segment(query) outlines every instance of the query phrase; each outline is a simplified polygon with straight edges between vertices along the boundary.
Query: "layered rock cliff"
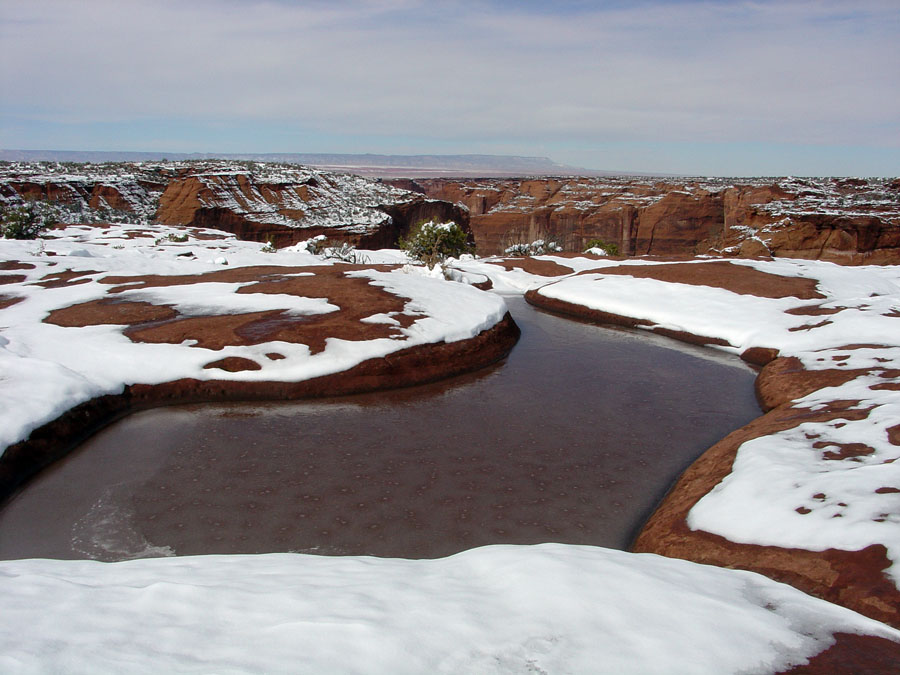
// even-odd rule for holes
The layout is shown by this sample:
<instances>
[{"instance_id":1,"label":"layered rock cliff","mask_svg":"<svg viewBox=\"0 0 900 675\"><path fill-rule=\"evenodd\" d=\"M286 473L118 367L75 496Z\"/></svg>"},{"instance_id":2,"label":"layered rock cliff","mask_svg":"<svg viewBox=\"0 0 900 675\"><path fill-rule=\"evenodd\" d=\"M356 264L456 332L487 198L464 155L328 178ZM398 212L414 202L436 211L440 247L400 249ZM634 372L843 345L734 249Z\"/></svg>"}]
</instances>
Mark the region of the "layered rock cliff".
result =
<instances>
[{"instance_id":1,"label":"layered rock cliff","mask_svg":"<svg viewBox=\"0 0 900 675\"><path fill-rule=\"evenodd\" d=\"M423 179L403 184L430 197L465 205L480 254L500 253L513 244L551 238L570 251L582 250L593 238L616 244L623 255L682 255L773 256L822 259L851 264L900 262L900 179L703 179L680 181L643 178L570 178L449 180Z\"/></svg>"},{"instance_id":2,"label":"layered rock cliff","mask_svg":"<svg viewBox=\"0 0 900 675\"><path fill-rule=\"evenodd\" d=\"M420 193L393 187L371 179L296 166L245 162L206 161L202 162L179 162L66 165L51 163L0 163L0 206L17 206L29 200L52 205L54 218L63 223L104 221L208 227L232 232L242 239L273 242L277 246L285 246L323 234L330 240L374 249L394 246L420 220L455 221L466 228L468 211L449 202L427 198Z\"/></svg>"},{"instance_id":3,"label":"layered rock cliff","mask_svg":"<svg viewBox=\"0 0 900 675\"><path fill-rule=\"evenodd\" d=\"M164 166L145 166L133 164L78 165L51 163L6 163L0 166L0 206L17 206L27 201L53 204L57 219L62 222L126 221L146 223L155 218L159 198L171 177L171 172Z\"/></svg>"},{"instance_id":4,"label":"layered rock cliff","mask_svg":"<svg viewBox=\"0 0 900 675\"><path fill-rule=\"evenodd\" d=\"M221 163L200 166L172 180L161 197L157 219L161 224L212 227L233 232L243 239L272 242L278 246L285 246L320 235L365 248L381 248L393 246L419 220L437 218L467 224L467 214L457 206L354 175L332 173L307 168L255 164L251 170Z\"/></svg>"}]
</instances>

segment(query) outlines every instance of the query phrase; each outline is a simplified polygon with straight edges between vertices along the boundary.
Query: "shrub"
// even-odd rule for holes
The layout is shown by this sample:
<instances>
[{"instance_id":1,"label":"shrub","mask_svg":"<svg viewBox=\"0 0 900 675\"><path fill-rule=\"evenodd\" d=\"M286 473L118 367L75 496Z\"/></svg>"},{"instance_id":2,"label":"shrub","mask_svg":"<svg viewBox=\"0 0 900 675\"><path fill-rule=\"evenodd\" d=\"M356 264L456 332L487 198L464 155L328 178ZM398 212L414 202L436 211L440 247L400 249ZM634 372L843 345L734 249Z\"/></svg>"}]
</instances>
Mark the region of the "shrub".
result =
<instances>
[{"instance_id":1,"label":"shrub","mask_svg":"<svg viewBox=\"0 0 900 675\"><path fill-rule=\"evenodd\" d=\"M184 243L188 241L189 237L187 233L177 234L173 232L166 235L166 236L155 239L154 245L161 245L167 242L174 243Z\"/></svg>"},{"instance_id":2,"label":"shrub","mask_svg":"<svg viewBox=\"0 0 900 675\"><path fill-rule=\"evenodd\" d=\"M299 246L303 246L310 254L322 256L326 259L337 260L343 262L355 264L364 264L368 262L368 258L357 251L354 245L347 242L335 242L329 241L325 235L317 235L317 236L300 243ZM275 250L274 244L270 241L271 251ZM266 247L262 250L269 250Z\"/></svg>"},{"instance_id":3,"label":"shrub","mask_svg":"<svg viewBox=\"0 0 900 675\"><path fill-rule=\"evenodd\" d=\"M46 229L49 225L47 216L39 214L33 203L21 206L3 208L0 214L0 234L3 238L24 240L37 238L42 230Z\"/></svg>"},{"instance_id":4,"label":"shrub","mask_svg":"<svg viewBox=\"0 0 900 675\"><path fill-rule=\"evenodd\" d=\"M346 242L344 242L339 245L330 246L323 249L323 253L326 259L334 259L343 262L354 264L363 264L367 263L368 259L357 252L354 246Z\"/></svg>"},{"instance_id":5,"label":"shrub","mask_svg":"<svg viewBox=\"0 0 900 675\"><path fill-rule=\"evenodd\" d=\"M327 239L325 235L319 235L310 239L305 242L305 247L308 252L314 255L318 255L323 254L327 244Z\"/></svg>"},{"instance_id":6,"label":"shrub","mask_svg":"<svg viewBox=\"0 0 900 675\"><path fill-rule=\"evenodd\" d=\"M471 253L474 247L468 240L468 234L455 222L438 223L432 220L423 222L410 231L408 238L400 238L399 247L406 252L411 259L423 262L431 269L449 258L458 258L464 254Z\"/></svg>"},{"instance_id":7,"label":"shrub","mask_svg":"<svg viewBox=\"0 0 900 675\"><path fill-rule=\"evenodd\" d=\"M591 239L586 245L585 252L589 252L592 249L598 249L609 256L619 256L619 248L617 244L613 243L607 243L600 239Z\"/></svg>"},{"instance_id":8,"label":"shrub","mask_svg":"<svg viewBox=\"0 0 900 675\"><path fill-rule=\"evenodd\" d=\"M504 250L507 255L520 257L540 255L544 255L556 252L560 252L564 249L556 241L546 241L543 239L537 239L529 244L523 243L519 243L513 244Z\"/></svg>"}]
</instances>

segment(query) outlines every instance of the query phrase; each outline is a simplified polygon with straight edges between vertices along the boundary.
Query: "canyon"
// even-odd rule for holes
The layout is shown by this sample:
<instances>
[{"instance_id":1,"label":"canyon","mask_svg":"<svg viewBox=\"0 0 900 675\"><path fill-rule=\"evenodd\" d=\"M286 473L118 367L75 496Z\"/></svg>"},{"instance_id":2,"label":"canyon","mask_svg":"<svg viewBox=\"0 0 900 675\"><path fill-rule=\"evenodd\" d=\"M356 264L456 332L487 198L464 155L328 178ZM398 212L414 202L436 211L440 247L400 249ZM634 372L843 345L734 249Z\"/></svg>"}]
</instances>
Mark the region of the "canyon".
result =
<instances>
[{"instance_id":1,"label":"canyon","mask_svg":"<svg viewBox=\"0 0 900 675\"><path fill-rule=\"evenodd\" d=\"M426 220L454 221L469 230L479 255L499 254L514 246L541 240L556 242L566 252L580 252L601 241L613 255L761 257L784 257L827 260L845 264L892 264L900 262L900 178L659 178L640 176L493 178L403 178L377 179L287 164L209 160L199 161L80 164L8 162L0 164L0 206L6 208L37 201L54 205L58 222L121 222L208 227L231 232L243 239L285 247L322 235L332 242L373 249L394 247L415 225Z\"/></svg>"},{"instance_id":2,"label":"canyon","mask_svg":"<svg viewBox=\"0 0 900 675\"><path fill-rule=\"evenodd\" d=\"M819 178L739 179L657 179L642 177L550 177L532 179L428 180L394 181L395 185L422 192L425 196L465 205L480 254L500 254L513 245L541 239L558 243L564 251L583 251L594 239L615 245L622 256L658 255L669 256L787 257L828 260L851 264L883 264L900 262L900 179Z\"/></svg>"}]
</instances>

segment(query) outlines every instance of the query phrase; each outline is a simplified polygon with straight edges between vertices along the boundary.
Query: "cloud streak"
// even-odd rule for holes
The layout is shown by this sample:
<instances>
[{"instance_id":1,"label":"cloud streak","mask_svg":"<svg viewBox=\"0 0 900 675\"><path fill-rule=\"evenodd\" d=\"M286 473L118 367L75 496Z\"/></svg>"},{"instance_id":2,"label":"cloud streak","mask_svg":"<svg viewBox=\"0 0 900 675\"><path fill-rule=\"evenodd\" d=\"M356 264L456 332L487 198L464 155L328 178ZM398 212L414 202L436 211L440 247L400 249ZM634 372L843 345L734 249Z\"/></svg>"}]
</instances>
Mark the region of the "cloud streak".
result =
<instances>
[{"instance_id":1,"label":"cloud streak","mask_svg":"<svg viewBox=\"0 0 900 675\"><path fill-rule=\"evenodd\" d=\"M536 143L787 143L900 147L900 11L893 2L863 1L851 5L835 1L566 3L552 10L495 2L368 1L312 3L205 0L187 3L164 0L75 3L50 0L2 1L0 85L9 95L0 109L5 117L57 124L136 124L163 119L196 124L272 125L306 134L406 139L471 147L530 146Z\"/></svg>"}]
</instances>

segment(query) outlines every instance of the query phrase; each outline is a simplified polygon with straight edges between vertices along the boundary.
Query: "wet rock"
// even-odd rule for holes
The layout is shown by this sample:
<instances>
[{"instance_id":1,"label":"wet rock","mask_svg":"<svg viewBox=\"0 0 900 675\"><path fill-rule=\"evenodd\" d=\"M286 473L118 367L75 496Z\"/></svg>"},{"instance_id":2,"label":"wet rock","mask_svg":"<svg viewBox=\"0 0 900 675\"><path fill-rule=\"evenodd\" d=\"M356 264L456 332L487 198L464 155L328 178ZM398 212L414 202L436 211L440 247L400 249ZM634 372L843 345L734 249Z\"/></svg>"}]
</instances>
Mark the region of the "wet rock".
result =
<instances>
[{"instance_id":1,"label":"wet rock","mask_svg":"<svg viewBox=\"0 0 900 675\"><path fill-rule=\"evenodd\" d=\"M804 423L864 416L866 411L847 410L846 406L834 405L822 410L804 410L782 405L728 436L704 453L681 477L642 529L632 547L634 552L648 552L726 567L755 571L894 626L900 626L900 592L884 571L892 565L883 545L873 545L858 551L831 550L817 551L738 543L708 532L689 529L686 515L696 503L730 473L738 448L747 441L798 426Z\"/></svg>"}]
</instances>

